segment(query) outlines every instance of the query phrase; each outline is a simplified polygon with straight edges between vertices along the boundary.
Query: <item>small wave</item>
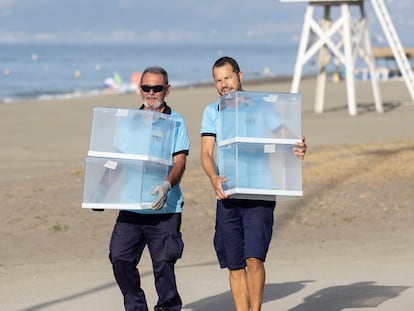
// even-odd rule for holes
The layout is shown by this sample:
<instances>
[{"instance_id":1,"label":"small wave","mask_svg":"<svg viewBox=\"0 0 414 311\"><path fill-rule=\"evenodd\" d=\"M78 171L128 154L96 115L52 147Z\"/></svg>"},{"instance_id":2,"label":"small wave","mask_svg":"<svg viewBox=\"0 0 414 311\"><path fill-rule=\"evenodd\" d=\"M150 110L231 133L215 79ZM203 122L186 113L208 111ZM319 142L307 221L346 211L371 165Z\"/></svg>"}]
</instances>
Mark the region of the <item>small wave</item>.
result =
<instances>
[{"instance_id":1,"label":"small wave","mask_svg":"<svg viewBox=\"0 0 414 311\"><path fill-rule=\"evenodd\" d=\"M16 102L26 101L55 100L62 100L67 99L88 97L110 95L119 94L134 93L138 91L135 85L127 83L125 83L115 87L111 88L107 87L103 87L90 89L62 91L53 91L49 90L45 91L34 91L22 93L17 93L11 96L0 98L0 103L4 104L8 104ZM196 82L189 80L177 80L175 81L171 81L171 85L175 88L190 87L196 85L206 83L201 81L200 82Z\"/></svg>"},{"instance_id":2,"label":"small wave","mask_svg":"<svg viewBox=\"0 0 414 311\"><path fill-rule=\"evenodd\" d=\"M82 90L66 91L45 91L43 92L35 91L28 93L24 93L16 94L11 97L5 97L0 99L0 103L7 104L15 102L26 101L55 100L59 100L77 98L96 96L106 95L111 94L118 94L127 93L135 91L135 90L129 87L123 86L116 89L97 88L93 89Z\"/></svg>"}]
</instances>

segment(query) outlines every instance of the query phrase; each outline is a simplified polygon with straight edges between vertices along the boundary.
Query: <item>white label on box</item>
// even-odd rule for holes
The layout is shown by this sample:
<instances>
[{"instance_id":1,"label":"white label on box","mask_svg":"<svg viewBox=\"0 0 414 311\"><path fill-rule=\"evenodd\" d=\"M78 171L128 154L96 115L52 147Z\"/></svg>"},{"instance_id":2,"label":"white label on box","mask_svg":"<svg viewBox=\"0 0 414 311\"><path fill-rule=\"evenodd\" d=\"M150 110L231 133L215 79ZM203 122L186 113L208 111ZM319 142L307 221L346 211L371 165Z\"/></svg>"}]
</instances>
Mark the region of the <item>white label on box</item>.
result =
<instances>
[{"instance_id":1,"label":"white label on box","mask_svg":"<svg viewBox=\"0 0 414 311\"><path fill-rule=\"evenodd\" d=\"M118 109L116 113L116 116L119 117L124 117L128 115L128 109Z\"/></svg>"},{"instance_id":2,"label":"white label on box","mask_svg":"<svg viewBox=\"0 0 414 311\"><path fill-rule=\"evenodd\" d=\"M115 170L118 164L117 162L112 160L108 160L104 165L105 168L109 168L110 169Z\"/></svg>"},{"instance_id":3,"label":"white label on box","mask_svg":"<svg viewBox=\"0 0 414 311\"><path fill-rule=\"evenodd\" d=\"M269 96L263 97L263 100L267 102L274 103L276 103L277 99L278 99L278 95L270 94Z\"/></svg>"},{"instance_id":4,"label":"white label on box","mask_svg":"<svg viewBox=\"0 0 414 311\"><path fill-rule=\"evenodd\" d=\"M276 150L276 145L272 144L265 144L264 147L264 153L274 153Z\"/></svg>"}]
</instances>

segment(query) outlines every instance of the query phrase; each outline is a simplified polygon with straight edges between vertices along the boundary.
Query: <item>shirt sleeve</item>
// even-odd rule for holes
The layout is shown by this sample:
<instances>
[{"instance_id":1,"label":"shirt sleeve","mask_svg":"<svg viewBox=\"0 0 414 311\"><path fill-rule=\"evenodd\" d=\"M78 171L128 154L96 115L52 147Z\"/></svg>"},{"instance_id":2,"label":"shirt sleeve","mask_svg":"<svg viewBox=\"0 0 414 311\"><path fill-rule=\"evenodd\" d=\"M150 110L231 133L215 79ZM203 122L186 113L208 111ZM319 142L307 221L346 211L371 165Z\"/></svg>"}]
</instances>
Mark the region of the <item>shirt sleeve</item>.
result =
<instances>
[{"instance_id":1,"label":"shirt sleeve","mask_svg":"<svg viewBox=\"0 0 414 311\"><path fill-rule=\"evenodd\" d=\"M212 103L205 108L203 115L201 128L200 132L201 136L216 136L217 134L218 118L218 103Z\"/></svg>"},{"instance_id":2,"label":"shirt sleeve","mask_svg":"<svg viewBox=\"0 0 414 311\"><path fill-rule=\"evenodd\" d=\"M174 148L173 153L174 155L182 153L188 154L189 153L190 145L188 131L183 118L178 114L174 112L174 117L177 118L176 132Z\"/></svg>"}]
</instances>

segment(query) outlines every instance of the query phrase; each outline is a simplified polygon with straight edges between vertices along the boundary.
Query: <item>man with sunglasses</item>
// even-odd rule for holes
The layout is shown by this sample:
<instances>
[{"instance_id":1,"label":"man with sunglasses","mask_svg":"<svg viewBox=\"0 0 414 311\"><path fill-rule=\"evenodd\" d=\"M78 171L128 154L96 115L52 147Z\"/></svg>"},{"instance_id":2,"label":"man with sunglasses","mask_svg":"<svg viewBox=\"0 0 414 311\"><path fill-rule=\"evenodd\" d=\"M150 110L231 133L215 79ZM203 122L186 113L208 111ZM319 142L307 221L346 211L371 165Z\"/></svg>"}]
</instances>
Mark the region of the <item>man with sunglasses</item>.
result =
<instances>
[{"instance_id":1,"label":"man with sunglasses","mask_svg":"<svg viewBox=\"0 0 414 311\"><path fill-rule=\"evenodd\" d=\"M276 205L276 201L266 201L251 199L232 199L228 197L222 188L222 184L226 179L218 175L216 161L214 157L217 135L220 135L218 123L219 115L218 102L214 102L206 107L204 111L201 130L201 160L203 168L209 178L217 198L216 223L215 229L214 244L220 266L229 270L230 287L237 311L259 311L262 304L265 280L265 272L264 263L271 240L274 220L273 213ZM242 90L242 82L243 75L236 60L226 56L218 59L214 64L212 70L215 85L219 95L223 95ZM304 159L306 150L305 136L292 150L299 159Z\"/></svg>"},{"instance_id":2,"label":"man with sunglasses","mask_svg":"<svg viewBox=\"0 0 414 311\"><path fill-rule=\"evenodd\" d=\"M171 115L178 121L174 135L174 148L172 156L173 164L165 181L154 189L152 194L157 196L152 206L152 210L120 210L117 220L112 233L109 257L112 265L115 278L123 295L125 310L130 311L149 311L137 267L145 247L147 246L151 257L156 288L159 300L153 310L158 311L168 310L177 311L182 309L182 301L177 289L174 268L176 261L181 257L184 246L180 232L182 207L184 202L180 187L180 182L186 166L186 158L189 152L189 139L187 130L182 116L173 110L165 101L171 90L167 73L162 67L148 67L142 74L139 89L141 98L143 103L140 109L154 111Z\"/></svg>"}]
</instances>

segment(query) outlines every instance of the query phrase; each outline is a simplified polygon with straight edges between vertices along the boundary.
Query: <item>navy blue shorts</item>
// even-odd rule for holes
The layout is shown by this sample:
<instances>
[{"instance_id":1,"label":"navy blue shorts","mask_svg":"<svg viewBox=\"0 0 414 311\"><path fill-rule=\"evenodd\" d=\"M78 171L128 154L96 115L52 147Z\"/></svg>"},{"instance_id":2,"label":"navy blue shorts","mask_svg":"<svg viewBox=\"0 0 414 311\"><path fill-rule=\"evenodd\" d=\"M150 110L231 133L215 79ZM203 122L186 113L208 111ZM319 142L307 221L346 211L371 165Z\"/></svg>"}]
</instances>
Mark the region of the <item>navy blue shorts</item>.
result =
<instances>
[{"instance_id":1,"label":"navy blue shorts","mask_svg":"<svg viewBox=\"0 0 414 311\"><path fill-rule=\"evenodd\" d=\"M216 229L214 239L214 244L219 263L221 268L227 268L231 270L241 269L246 267L246 258L257 258L264 261L269 248L273 230L275 202L273 201L251 200L228 199L224 200L217 200L216 223Z\"/></svg>"}]
</instances>

